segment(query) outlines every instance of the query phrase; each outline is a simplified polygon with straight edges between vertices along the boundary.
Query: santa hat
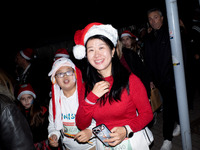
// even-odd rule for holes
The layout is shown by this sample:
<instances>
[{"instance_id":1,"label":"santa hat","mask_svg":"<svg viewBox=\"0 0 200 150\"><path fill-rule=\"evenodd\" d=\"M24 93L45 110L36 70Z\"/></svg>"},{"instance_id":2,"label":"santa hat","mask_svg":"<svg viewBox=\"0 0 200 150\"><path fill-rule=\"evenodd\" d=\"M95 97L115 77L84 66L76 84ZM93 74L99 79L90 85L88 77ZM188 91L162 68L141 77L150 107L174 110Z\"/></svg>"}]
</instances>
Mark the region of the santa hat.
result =
<instances>
[{"instance_id":1,"label":"santa hat","mask_svg":"<svg viewBox=\"0 0 200 150\"><path fill-rule=\"evenodd\" d=\"M69 58L69 54L67 50L64 48L60 48L62 49L58 49L55 54L54 58L65 57L65 58Z\"/></svg>"},{"instance_id":2,"label":"santa hat","mask_svg":"<svg viewBox=\"0 0 200 150\"><path fill-rule=\"evenodd\" d=\"M83 86L82 75L81 71L77 68L71 60L67 58L58 58L53 64L52 69L49 73L48 76L51 76L52 86L52 105L53 119L55 123L55 128L58 130L62 129L63 126L61 116L60 99L61 90L59 86L56 82L55 77L55 75L57 71L60 67L67 66L72 67L74 70L76 79L78 94L78 99L84 99L84 94L85 94L83 90L84 89ZM80 105L80 100L79 103Z\"/></svg>"},{"instance_id":3,"label":"santa hat","mask_svg":"<svg viewBox=\"0 0 200 150\"><path fill-rule=\"evenodd\" d=\"M18 90L18 95L17 99L20 100L21 96L25 94L27 94L32 95L35 100L36 96L36 95L31 85L29 84L23 84L22 86L21 84L19 91Z\"/></svg>"},{"instance_id":4,"label":"santa hat","mask_svg":"<svg viewBox=\"0 0 200 150\"><path fill-rule=\"evenodd\" d=\"M25 49L20 51L21 56L27 60L31 60L31 59L33 56L33 49L29 48L27 48Z\"/></svg>"},{"instance_id":5,"label":"santa hat","mask_svg":"<svg viewBox=\"0 0 200 150\"><path fill-rule=\"evenodd\" d=\"M110 25L105 25L101 23L94 22L87 25L84 29L76 31L74 36L74 40L76 45L73 48L73 53L76 59L81 59L85 57L86 53L85 43L86 43L89 38L95 35L102 35L108 38L114 45L115 46L117 45L118 35L118 34L117 30Z\"/></svg>"},{"instance_id":6,"label":"santa hat","mask_svg":"<svg viewBox=\"0 0 200 150\"><path fill-rule=\"evenodd\" d=\"M125 36L128 36L136 39L137 42L138 38L133 34L129 31L127 30L126 30L122 32L121 37L121 38Z\"/></svg>"}]
</instances>

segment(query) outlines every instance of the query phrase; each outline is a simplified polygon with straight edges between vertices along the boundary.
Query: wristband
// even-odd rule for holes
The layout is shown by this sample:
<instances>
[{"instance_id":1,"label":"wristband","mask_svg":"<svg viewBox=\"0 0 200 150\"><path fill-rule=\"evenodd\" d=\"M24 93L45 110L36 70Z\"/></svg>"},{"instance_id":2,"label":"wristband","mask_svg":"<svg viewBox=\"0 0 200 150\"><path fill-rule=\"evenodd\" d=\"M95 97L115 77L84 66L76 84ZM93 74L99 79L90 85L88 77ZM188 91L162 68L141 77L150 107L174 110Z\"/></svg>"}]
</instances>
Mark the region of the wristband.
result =
<instances>
[{"instance_id":1,"label":"wristband","mask_svg":"<svg viewBox=\"0 0 200 150\"><path fill-rule=\"evenodd\" d=\"M134 133L129 126L130 125L126 125L124 126L125 128L127 133L127 137L130 138L132 137Z\"/></svg>"},{"instance_id":2,"label":"wristband","mask_svg":"<svg viewBox=\"0 0 200 150\"><path fill-rule=\"evenodd\" d=\"M126 132L126 138L128 133L126 126L122 126L125 128Z\"/></svg>"}]
</instances>

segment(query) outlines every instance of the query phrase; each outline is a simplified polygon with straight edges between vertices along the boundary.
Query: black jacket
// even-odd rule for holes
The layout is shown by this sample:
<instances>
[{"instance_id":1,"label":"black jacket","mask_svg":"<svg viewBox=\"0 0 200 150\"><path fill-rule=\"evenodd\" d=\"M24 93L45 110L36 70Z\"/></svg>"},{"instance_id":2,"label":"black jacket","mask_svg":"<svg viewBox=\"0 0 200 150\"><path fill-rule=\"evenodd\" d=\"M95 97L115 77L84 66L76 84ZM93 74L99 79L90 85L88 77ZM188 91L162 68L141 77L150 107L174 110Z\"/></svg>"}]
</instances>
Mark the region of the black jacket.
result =
<instances>
[{"instance_id":1,"label":"black jacket","mask_svg":"<svg viewBox=\"0 0 200 150\"><path fill-rule=\"evenodd\" d=\"M150 93L149 78L148 76L146 67L137 53L132 50L125 48L122 49L122 50L124 58L130 69L132 73L133 73L140 78L145 87L147 91L148 96L150 96Z\"/></svg>"},{"instance_id":2,"label":"black jacket","mask_svg":"<svg viewBox=\"0 0 200 150\"><path fill-rule=\"evenodd\" d=\"M167 26L163 25L159 30L154 30L148 35L146 40L145 41L145 55L144 60L149 72L150 80L151 81L153 81L156 86L158 86L170 84L174 85L174 79L173 68L172 59L170 42L168 29Z\"/></svg>"},{"instance_id":3,"label":"black jacket","mask_svg":"<svg viewBox=\"0 0 200 150\"><path fill-rule=\"evenodd\" d=\"M32 136L30 129L26 120L16 105L12 102L10 98L4 95L0 94L0 150L33 150L34 148Z\"/></svg>"}]
</instances>

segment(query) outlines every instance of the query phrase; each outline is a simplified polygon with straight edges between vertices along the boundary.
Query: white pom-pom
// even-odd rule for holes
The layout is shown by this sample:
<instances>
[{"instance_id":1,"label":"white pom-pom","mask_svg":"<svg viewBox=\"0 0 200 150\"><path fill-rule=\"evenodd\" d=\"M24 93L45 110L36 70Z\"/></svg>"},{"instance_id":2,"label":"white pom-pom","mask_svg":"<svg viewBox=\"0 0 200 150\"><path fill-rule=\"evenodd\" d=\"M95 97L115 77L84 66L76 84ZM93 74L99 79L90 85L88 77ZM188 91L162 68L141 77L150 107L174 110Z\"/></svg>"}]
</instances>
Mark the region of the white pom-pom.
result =
<instances>
[{"instance_id":1,"label":"white pom-pom","mask_svg":"<svg viewBox=\"0 0 200 150\"><path fill-rule=\"evenodd\" d=\"M79 60L84 58L86 54L86 50L84 46L82 45L75 45L73 48L73 54L76 59L80 59Z\"/></svg>"}]
</instances>

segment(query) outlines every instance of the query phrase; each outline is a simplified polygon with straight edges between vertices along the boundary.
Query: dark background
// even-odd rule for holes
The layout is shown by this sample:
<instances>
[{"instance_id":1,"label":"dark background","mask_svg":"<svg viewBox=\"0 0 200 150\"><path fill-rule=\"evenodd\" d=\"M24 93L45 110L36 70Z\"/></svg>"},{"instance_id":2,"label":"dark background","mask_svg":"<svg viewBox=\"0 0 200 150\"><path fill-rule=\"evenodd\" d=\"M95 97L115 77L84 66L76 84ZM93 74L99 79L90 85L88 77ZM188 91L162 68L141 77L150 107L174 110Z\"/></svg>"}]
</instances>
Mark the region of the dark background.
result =
<instances>
[{"instance_id":1,"label":"dark background","mask_svg":"<svg viewBox=\"0 0 200 150\"><path fill-rule=\"evenodd\" d=\"M100 22L106 24L112 24L115 28L119 29L127 26L134 25L142 24L147 22L146 13L148 9L155 7L161 8L165 15L165 0L151 0L153 1L141 0L137 1L133 0L107 1L109 0L91 0L87 1L66 1L62 3L54 3L56 2L48 3L38 3L32 2L26 3L24 2L20 4L18 1L17 3L11 2L6 4L2 4L3 11L1 14L1 34L2 44L0 52L0 67L5 68L8 70L13 69L14 62L13 62L16 52L21 49L29 47L34 48L38 48L46 46L64 41L73 41L73 36L76 30L84 28L88 23L95 22ZM199 5L197 0L177 0L178 6L179 18L181 18L187 27L190 28L191 24L193 10ZM46 50L45 53L49 53Z\"/></svg>"}]
</instances>

